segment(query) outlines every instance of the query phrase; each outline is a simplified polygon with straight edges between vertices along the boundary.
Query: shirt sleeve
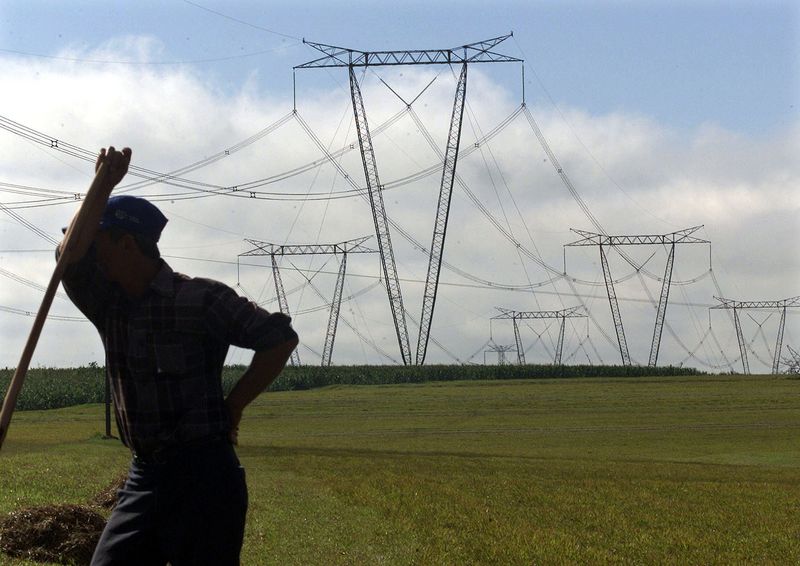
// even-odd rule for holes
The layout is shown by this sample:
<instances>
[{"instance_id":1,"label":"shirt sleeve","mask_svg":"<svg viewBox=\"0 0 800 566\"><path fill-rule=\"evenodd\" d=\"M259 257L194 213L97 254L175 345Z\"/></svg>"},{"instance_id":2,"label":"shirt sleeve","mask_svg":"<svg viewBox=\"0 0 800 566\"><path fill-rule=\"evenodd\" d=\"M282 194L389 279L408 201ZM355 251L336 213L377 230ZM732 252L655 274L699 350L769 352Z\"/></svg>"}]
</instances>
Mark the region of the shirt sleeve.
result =
<instances>
[{"instance_id":1,"label":"shirt sleeve","mask_svg":"<svg viewBox=\"0 0 800 566\"><path fill-rule=\"evenodd\" d=\"M113 285L105 278L97 265L94 246L92 245L83 258L75 263L70 264L66 269L62 280L62 284L68 296L80 311L98 328L105 313L105 309L114 290ZM56 260L60 254L60 250L56 248Z\"/></svg>"},{"instance_id":2,"label":"shirt sleeve","mask_svg":"<svg viewBox=\"0 0 800 566\"><path fill-rule=\"evenodd\" d=\"M234 290L219 282L210 288L206 322L209 332L233 345L258 351L269 349L297 337L296 333L291 326L291 317L279 312L271 313L261 308L253 302L236 294Z\"/></svg>"}]
</instances>

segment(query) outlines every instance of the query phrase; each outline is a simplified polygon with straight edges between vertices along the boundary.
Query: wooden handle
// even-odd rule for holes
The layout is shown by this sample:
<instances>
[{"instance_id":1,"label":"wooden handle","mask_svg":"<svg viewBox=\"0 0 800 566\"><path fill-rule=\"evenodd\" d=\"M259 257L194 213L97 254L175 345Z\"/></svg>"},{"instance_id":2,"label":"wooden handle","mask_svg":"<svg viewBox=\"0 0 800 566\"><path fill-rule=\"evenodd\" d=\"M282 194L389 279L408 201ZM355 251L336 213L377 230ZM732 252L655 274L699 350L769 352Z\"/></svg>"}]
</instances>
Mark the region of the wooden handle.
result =
<instances>
[{"instance_id":1,"label":"wooden handle","mask_svg":"<svg viewBox=\"0 0 800 566\"><path fill-rule=\"evenodd\" d=\"M104 183L106 175L106 167L101 163L88 190L85 198L79 210L65 236L61 249L61 253L44 295L42 302L29 335L18 365L9 385L0 413L0 450L5 439L18 396L20 392L31 360L52 302L61 280L74 252L77 242L86 237L90 230L96 230L96 227L86 227L86 218L93 207L102 205L104 207L108 192L101 189Z\"/></svg>"}]
</instances>

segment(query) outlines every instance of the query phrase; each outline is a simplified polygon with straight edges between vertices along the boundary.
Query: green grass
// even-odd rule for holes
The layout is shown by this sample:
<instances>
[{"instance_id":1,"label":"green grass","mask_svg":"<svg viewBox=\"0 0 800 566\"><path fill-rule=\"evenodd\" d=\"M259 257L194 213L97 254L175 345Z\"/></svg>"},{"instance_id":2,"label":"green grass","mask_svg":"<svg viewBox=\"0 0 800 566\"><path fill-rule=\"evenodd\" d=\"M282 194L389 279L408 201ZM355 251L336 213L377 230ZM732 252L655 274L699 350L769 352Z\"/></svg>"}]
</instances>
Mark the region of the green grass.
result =
<instances>
[{"instance_id":1,"label":"green grass","mask_svg":"<svg viewBox=\"0 0 800 566\"><path fill-rule=\"evenodd\" d=\"M372 386L332 386L315 390L275 392L261 396L245 414L239 454L247 470L251 499L243 558L243 565L280 564L800 564L800 381L781 377L704 377L455 382ZM125 469L128 454L115 440L102 440L102 406L91 405L50 411L17 413L0 456L0 513L35 504L62 502L83 503ZM25 564L0 556L1 564Z\"/></svg>"}]
</instances>

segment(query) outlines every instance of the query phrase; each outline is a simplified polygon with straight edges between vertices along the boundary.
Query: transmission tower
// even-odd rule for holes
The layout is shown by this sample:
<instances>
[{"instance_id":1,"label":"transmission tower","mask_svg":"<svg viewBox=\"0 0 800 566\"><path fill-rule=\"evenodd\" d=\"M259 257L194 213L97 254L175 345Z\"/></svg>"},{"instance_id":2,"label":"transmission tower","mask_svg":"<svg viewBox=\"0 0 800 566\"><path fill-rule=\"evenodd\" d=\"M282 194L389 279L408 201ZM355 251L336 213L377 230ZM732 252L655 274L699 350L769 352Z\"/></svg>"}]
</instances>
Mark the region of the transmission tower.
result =
<instances>
[{"instance_id":1,"label":"transmission tower","mask_svg":"<svg viewBox=\"0 0 800 566\"><path fill-rule=\"evenodd\" d=\"M484 366L486 363L486 353L489 352L497 353L498 365L507 365L506 353L512 350L515 346L508 345L504 345L492 344L484 353Z\"/></svg>"},{"instance_id":2,"label":"transmission tower","mask_svg":"<svg viewBox=\"0 0 800 566\"><path fill-rule=\"evenodd\" d=\"M743 309L780 309L781 313L772 368L772 374L779 373L780 354L782 347L787 308L800 307L800 296L776 301L737 301L714 296L721 304L709 308L712 309L727 309L733 310L733 319L739 345L744 374L751 374L746 349L746 345L740 322L739 311Z\"/></svg>"},{"instance_id":3,"label":"transmission tower","mask_svg":"<svg viewBox=\"0 0 800 566\"><path fill-rule=\"evenodd\" d=\"M348 253L375 253L376 251L362 245L370 236L360 238L332 244L286 245L279 245L261 241L249 239L244 240L256 247L238 256L270 256L277 297L281 312L289 315L289 310L277 263L276 256L296 255L340 255L341 259L333 298L331 305L322 357L322 366L326 367L330 365L337 326L339 317ZM291 361L292 365L300 365L299 355L296 348L292 354Z\"/></svg>"},{"instance_id":4,"label":"transmission tower","mask_svg":"<svg viewBox=\"0 0 800 566\"><path fill-rule=\"evenodd\" d=\"M662 235L623 235L613 236L574 229L571 230L584 237L582 239L565 245L569 246L599 246L601 264L623 365L630 366L631 362L622 319L604 246L641 245L658 245L669 246L669 250L656 317L648 365L654 368L657 362L672 276L676 244L711 243L707 241L690 235L700 229L702 225Z\"/></svg>"},{"instance_id":5,"label":"transmission tower","mask_svg":"<svg viewBox=\"0 0 800 566\"><path fill-rule=\"evenodd\" d=\"M561 319L559 334L553 364L556 365L561 365L565 331L565 323L567 318L573 318L586 317L586 314L578 312L581 307L577 306L555 311L518 311L497 307L502 313L492 318L493 320L506 319L512 320L516 344L518 361L521 365L526 363L518 326L518 320L543 319Z\"/></svg>"},{"instance_id":6,"label":"transmission tower","mask_svg":"<svg viewBox=\"0 0 800 566\"><path fill-rule=\"evenodd\" d=\"M794 375L800 374L800 353L793 349L791 346L787 345L787 350L789 351L789 355L784 357L782 361L786 367L786 373Z\"/></svg>"},{"instance_id":7,"label":"transmission tower","mask_svg":"<svg viewBox=\"0 0 800 566\"><path fill-rule=\"evenodd\" d=\"M351 96L367 186L389 300L402 357L404 364L423 364L426 354L438 286L460 139L467 80L467 67L468 63L521 62L520 59L496 53L491 50L512 34L451 49L435 50L380 51L368 52L305 41L305 43L323 53L322 57L295 67L295 69L336 67L348 67ZM443 64L451 65L461 63L461 71L456 91L444 161L420 322L420 327L415 362L412 358L404 308L387 218L373 145L369 130L363 98L355 72L356 67Z\"/></svg>"}]
</instances>

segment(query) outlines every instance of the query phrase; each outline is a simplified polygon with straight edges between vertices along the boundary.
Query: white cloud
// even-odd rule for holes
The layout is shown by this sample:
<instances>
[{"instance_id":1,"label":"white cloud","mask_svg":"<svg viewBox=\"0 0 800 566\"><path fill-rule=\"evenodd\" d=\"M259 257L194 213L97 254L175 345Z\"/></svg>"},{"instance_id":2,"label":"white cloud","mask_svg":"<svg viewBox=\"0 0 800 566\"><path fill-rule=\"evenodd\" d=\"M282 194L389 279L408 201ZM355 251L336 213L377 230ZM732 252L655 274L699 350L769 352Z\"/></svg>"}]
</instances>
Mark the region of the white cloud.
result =
<instances>
[{"instance_id":1,"label":"white cloud","mask_svg":"<svg viewBox=\"0 0 800 566\"><path fill-rule=\"evenodd\" d=\"M686 135L645 116L617 113L597 117L579 109L533 108L534 116L570 179L597 219L612 233L663 233L704 223L700 236L711 240L715 273L723 290L743 299L777 299L796 295L800 262L792 243L797 240L798 127L765 139L753 139L709 125ZM459 160L458 174L485 210L479 209L458 183L454 189L445 261L471 275L469 280L444 268L432 335L463 360L487 341L495 305L522 310L555 310L578 303L577 289L601 328L588 324L591 339L605 362L616 362L619 352L603 335L614 336L596 248L561 248L577 238L568 228L594 229L558 177L523 114L480 149L473 144L515 109L514 97L478 69L471 69L462 146L473 151ZM181 177L226 187L267 179L322 157L296 118L239 151L235 146L291 111L289 99L259 92L251 82L232 94L191 69L179 66L107 65L2 58L0 72L7 78L0 99L4 116L58 139L92 151L108 143L134 147L134 165L156 171L171 171L230 149L230 155ZM158 184L135 192L169 199L158 203L171 219L162 241L164 254L197 259L169 259L175 268L192 274L216 277L263 301L274 293L268 268L230 265L247 247L241 239L250 237L278 243L331 243L374 233L373 219L365 199L289 201L216 196L185 200L191 189ZM417 124L407 115L381 134L378 127L405 105L371 74L363 90L382 183L387 184L438 162ZM2 130L0 134L0 181L77 192L87 186L92 165ZM288 262L306 271L317 287L330 300L339 263L321 257L301 256L281 260L290 306L304 342L321 352L328 317L323 302ZM644 278L647 292L631 267L614 254L609 258L614 276L627 279L617 285L634 360L646 364L655 312L647 296L659 297L660 282ZM717 289L708 274L696 284L673 288L667 320L683 345L716 365L721 356L700 344ZM310 90L298 96L298 113L331 152L356 141L348 92L336 87L329 90ZM384 191L387 213L425 247L429 246L441 173ZM66 365L103 360L96 334L87 323L49 321L37 358L42 365ZM385 291L379 286L342 306L343 317L398 360L399 355ZM449 72L440 74L413 107L440 149L444 149L456 81ZM393 228L392 239L407 310L418 319L428 260ZM328 162L323 167L252 189L261 193L327 194L352 189ZM161 55L157 40L131 37L112 42L93 52L71 51L82 58L149 61ZM499 285L523 286L548 280L552 274L519 252L486 216L560 272L565 255L571 276L597 285L557 283L515 292L498 290ZM0 253L0 267L45 284L54 263L48 253ZM386 361L340 322L333 361L361 363ZM0 365L14 365L32 319L3 312L0 329L6 345ZM76 207L75 201L55 206L14 210L54 237ZM706 275L709 261L707 247L679 246L675 281ZM376 255L349 257L347 295L370 286L380 271ZM430 72L382 73L381 77L407 101L412 99L436 76ZM43 248L49 245L5 216L0 224L1 249ZM537 322L525 327L523 339L534 346L527 360L547 362L557 331ZM5 277L0 285L0 306L35 310L38 294ZM667 255L662 248L625 250L660 278ZM336 160L363 187L363 165L356 145ZM687 358L687 351L665 330L661 362L678 363ZM729 320L713 313L714 330L738 357ZM577 350L588 329L585 319L572 324L565 352ZM513 342L510 325L495 321L490 328L497 342ZM789 319L786 342L796 344L799 330L794 316ZM52 310L67 316L79 316L65 301L57 301ZM429 361L452 361L431 344ZM0 203L16 202L24 198L3 192ZM300 350L305 363L315 363L314 353ZM409 322L412 351L416 346L416 327ZM769 359L760 339L753 346ZM266 257L247 261L267 266ZM690 357L687 364L706 368Z\"/></svg>"}]
</instances>

